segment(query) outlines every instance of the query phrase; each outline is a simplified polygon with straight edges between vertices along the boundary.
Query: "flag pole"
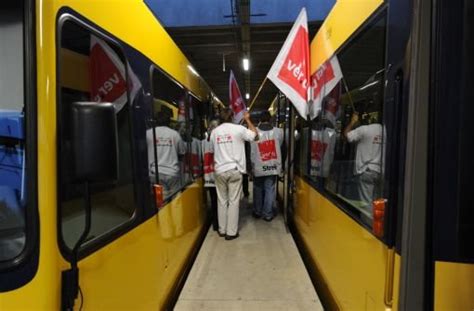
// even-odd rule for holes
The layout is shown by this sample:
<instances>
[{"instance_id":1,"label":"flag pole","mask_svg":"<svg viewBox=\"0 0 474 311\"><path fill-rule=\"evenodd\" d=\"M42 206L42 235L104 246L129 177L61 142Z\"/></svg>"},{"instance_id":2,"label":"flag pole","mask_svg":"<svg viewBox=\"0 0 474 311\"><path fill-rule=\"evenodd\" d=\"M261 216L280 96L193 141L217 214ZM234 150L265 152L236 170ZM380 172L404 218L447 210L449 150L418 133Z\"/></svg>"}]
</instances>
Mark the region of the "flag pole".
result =
<instances>
[{"instance_id":1,"label":"flag pole","mask_svg":"<svg viewBox=\"0 0 474 311\"><path fill-rule=\"evenodd\" d=\"M307 120L310 121L311 121L311 112L313 104L313 99L312 97L313 93L313 89L311 86L311 82L310 82L308 83L307 98L307 108L308 106L307 113ZM311 81L311 77L310 80Z\"/></svg>"},{"instance_id":2,"label":"flag pole","mask_svg":"<svg viewBox=\"0 0 474 311\"><path fill-rule=\"evenodd\" d=\"M263 87L267 80L267 76L265 76L265 78L261 84L257 92L253 98L251 103L250 104L248 108L248 110L250 110L254 104L259 94L263 88Z\"/></svg>"},{"instance_id":3,"label":"flag pole","mask_svg":"<svg viewBox=\"0 0 474 311\"><path fill-rule=\"evenodd\" d=\"M347 83L344 76L342 78L343 82L346 92L348 95L351 106L354 112L357 112L354 105L352 98L350 94L350 92L348 88Z\"/></svg>"}]
</instances>

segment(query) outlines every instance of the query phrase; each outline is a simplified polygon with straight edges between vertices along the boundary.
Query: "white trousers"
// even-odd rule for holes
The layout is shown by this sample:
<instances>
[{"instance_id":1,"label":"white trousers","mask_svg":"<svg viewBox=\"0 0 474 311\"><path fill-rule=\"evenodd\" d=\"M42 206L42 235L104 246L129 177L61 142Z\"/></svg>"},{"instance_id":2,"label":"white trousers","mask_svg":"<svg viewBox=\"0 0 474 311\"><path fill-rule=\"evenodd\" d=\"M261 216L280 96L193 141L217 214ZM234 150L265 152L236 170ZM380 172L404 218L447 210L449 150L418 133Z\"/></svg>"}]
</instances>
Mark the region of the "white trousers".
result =
<instances>
[{"instance_id":1,"label":"white trousers","mask_svg":"<svg viewBox=\"0 0 474 311\"><path fill-rule=\"evenodd\" d=\"M215 180L218 199L218 213L219 233L228 235L229 236L233 236L238 233L239 211L239 205L242 194L242 175L236 168L215 176Z\"/></svg>"}]
</instances>

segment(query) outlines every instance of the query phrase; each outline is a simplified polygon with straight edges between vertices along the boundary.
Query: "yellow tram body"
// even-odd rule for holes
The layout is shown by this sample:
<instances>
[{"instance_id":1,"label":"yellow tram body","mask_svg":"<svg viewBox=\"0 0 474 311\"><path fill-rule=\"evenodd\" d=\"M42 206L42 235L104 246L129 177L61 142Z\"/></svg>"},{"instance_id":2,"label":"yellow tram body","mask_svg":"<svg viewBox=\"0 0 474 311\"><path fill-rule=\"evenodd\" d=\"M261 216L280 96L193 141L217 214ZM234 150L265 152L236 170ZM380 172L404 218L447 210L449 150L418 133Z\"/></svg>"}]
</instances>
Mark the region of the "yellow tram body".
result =
<instances>
[{"instance_id":1,"label":"yellow tram body","mask_svg":"<svg viewBox=\"0 0 474 311\"><path fill-rule=\"evenodd\" d=\"M402 256L393 247L389 247L349 211L339 206L338 199L327 195L327 191L320 191L316 182L311 182L307 175L296 172L293 200L293 210L292 219L297 237L302 243L318 292L322 299L331 310L398 310ZM356 38L360 38L361 28L374 20L386 10L390 10L390 4L379 0L365 1L337 1L311 43L311 75L315 72L320 66ZM474 306L474 264L436 261L434 272L434 298L433 305L435 310L472 310ZM301 149L301 157L305 157L310 151L301 146L295 149ZM349 101L342 95L344 102ZM386 45L383 40L380 45Z\"/></svg>"}]
</instances>

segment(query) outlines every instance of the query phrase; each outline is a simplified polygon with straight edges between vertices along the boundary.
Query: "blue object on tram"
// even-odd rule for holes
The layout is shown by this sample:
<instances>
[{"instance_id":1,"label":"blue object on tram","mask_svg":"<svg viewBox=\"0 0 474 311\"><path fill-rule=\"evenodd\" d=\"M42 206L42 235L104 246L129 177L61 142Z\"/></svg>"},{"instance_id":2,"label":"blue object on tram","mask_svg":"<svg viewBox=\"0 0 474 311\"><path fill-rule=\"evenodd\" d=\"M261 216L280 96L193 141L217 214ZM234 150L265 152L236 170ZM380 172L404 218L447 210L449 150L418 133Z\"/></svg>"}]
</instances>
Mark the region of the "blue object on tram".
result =
<instances>
[{"instance_id":1,"label":"blue object on tram","mask_svg":"<svg viewBox=\"0 0 474 311\"><path fill-rule=\"evenodd\" d=\"M0 110L0 199L8 208L19 212L20 206L22 206L25 199L25 180L24 135L24 116L22 112L16 111L4 111Z\"/></svg>"}]
</instances>

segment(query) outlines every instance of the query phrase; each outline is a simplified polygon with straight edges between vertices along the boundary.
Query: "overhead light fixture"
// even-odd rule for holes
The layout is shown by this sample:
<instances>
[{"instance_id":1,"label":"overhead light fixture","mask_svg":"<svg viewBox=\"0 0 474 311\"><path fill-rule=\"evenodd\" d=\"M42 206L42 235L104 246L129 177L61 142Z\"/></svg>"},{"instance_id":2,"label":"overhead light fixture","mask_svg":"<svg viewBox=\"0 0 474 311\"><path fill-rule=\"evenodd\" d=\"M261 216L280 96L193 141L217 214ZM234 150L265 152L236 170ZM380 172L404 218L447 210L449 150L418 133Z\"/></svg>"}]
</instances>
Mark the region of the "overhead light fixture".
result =
<instances>
[{"instance_id":1,"label":"overhead light fixture","mask_svg":"<svg viewBox=\"0 0 474 311\"><path fill-rule=\"evenodd\" d=\"M187 65L188 68L194 75L199 76L199 75L195 69L190 65Z\"/></svg>"},{"instance_id":2,"label":"overhead light fixture","mask_svg":"<svg viewBox=\"0 0 474 311\"><path fill-rule=\"evenodd\" d=\"M250 70L249 69L249 59L247 58L243 58L242 63L243 61L243 69L246 71Z\"/></svg>"},{"instance_id":3,"label":"overhead light fixture","mask_svg":"<svg viewBox=\"0 0 474 311\"><path fill-rule=\"evenodd\" d=\"M250 97L249 93L246 93L245 96L246 99L249 99Z\"/></svg>"}]
</instances>

